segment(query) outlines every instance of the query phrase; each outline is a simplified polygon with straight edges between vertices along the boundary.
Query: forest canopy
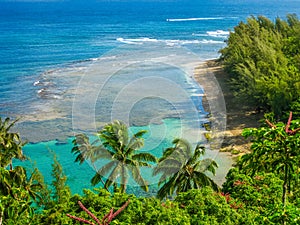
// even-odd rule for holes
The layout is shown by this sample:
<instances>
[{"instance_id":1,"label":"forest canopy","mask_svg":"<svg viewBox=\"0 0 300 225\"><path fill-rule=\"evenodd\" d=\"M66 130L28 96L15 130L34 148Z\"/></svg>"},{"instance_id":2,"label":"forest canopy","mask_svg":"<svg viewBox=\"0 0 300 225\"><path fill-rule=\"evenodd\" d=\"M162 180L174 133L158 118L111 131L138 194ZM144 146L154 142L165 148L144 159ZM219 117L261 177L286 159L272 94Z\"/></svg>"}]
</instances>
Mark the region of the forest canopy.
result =
<instances>
[{"instance_id":1,"label":"forest canopy","mask_svg":"<svg viewBox=\"0 0 300 225\"><path fill-rule=\"evenodd\" d=\"M231 75L231 82L233 90L238 98L249 101L257 108L273 112L278 118L287 110L299 111L300 91L300 22L295 14L288 14L286 20L277 18L274 22L267 18L262 16L248 18L246 22L240 22L231 33L227 41L227 46L221 50L221 59L224 64L226 71Z\"/></svg>"}]
</instances>

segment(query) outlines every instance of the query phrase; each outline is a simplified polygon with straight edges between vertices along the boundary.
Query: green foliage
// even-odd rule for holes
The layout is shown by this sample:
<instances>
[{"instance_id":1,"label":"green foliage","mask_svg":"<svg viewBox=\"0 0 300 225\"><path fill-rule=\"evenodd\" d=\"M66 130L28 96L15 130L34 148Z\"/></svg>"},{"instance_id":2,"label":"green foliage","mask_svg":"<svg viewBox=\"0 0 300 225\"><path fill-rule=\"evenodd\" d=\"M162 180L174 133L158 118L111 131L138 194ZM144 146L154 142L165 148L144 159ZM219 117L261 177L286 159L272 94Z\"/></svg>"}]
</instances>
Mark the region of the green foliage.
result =
<instances>
[{"instance_id":1,"label":"green foliage","mask_svg":"<svg viewBox=\"0 0 300 225\"><path fill-rule=\"evenodd\" d=\"M2 219L4 224L13 224L14 221L17 224L23 224L17 221L29 221L33 215L35 208L29 206L35 201L41 201L41 194L40 196L42 186L39 182L39 178L40 174L35 170L30 174L28 176L26 171L22 166L18 166L11 170L7 170L3 168L0 168L0 219Z\"/></svg>"},{"instance_id":2,"label":"green foliage","mask_svg":"<svg viewBox=\"0 0 300 225\"><path fill-rule=\"evenodd\" d=\"M289 112L286 113L283 118L284 119L286 119L287 121L289 114L290 110L291 111L293 112L294 118L299 118L300 120L300 96L297 100L293 101L290 105Z\"/></svg>"},{"instance_id":3,"label":"green foliage","mask_svg":"<svg viewBox=\"0 0 300 225\"><path fill-rule=\"evenodd\" d=\"M262 173L264 172L257 173L253 176L248 176L244 171L234 168L227 173L226 181L223 185L223 191L225 193L236 201L236 205L243 206L239 210L240 214L247 216L251 215L252 217L253 224L299 224L300 218L299 213L300 209L298 204L290 198L290 201L284 206L282 203L283 180L274 173Z\"/></svg>"},{"instance_id":4,"label":"green foliage","mask_svg":"<svg viewBox=\"0 0 300 225\"><path fill-rule=\"evenodd\" d=\"M129 177L129 171L135 181L143 190L148 191L148 184L141 175L140 167L151 167L150 162L156 162L157 160L151 153L139 153L138 150L144 146L144 139L141 137L147 132L143 130L136 133L130 138L128 128L123 122L117 120L113 122L105 125L103 129L99 131L97 135L98 139L91 143L88 137L84 134L77 135L73 142L74 146L72 152L77 155L75 162L81 163L85 160L90 160L93 164L99 160L105 159L109 161L99 169L95 167L97 172L90 182L94 185L102 182L107 190L112 185L116 185L120 183L119 192L126 192L126 187ZM120 181L116 178L120 176ZM103 181L106 177L107 176L105 183Z\"/></svg>"},{"instance_id":5,"label":"green foliage","mask_svg":"<svg viewBox=\"0 0 300 225\"><path fill-rule=\"evenodd\" d=\"M11 170L7 170L3 168L0 168L1 179L0 182L0 194L6 196L10 195L12 197L17 200L27 200L40 198L39 191L41 187L40 183L35 179L37 174L36 173L36 169L29 177L26 172L26 171L23 167L19 166L18 166Z\"/></svg>"},{"instance_id":6,"label":"green foliage","mask_svg":"<svg viewBox=\"0 0 300 225\"><path fill-rule=\"evenodd\" d=\"M226 198L219 193L214 192L210 187L205 187L199 190L191 190L187 192L178 194L175 200L175 202L180 204L188 213L191 219L190 222L192 224L204 224L208 225L229 224L241 224L247 220L250 222L247 218L243 218L237 211L226 202Z\"/></svg>"},{"instance_id":7,"label":"green foliage","mask_svg":"<svg viewBox=\"0 0 300 225\"><path fill-rule=\"evenodd\" d=\"M0 222L3 221L0 224L6 225L10 225L14 224L19 225L27 224L31 224L32 219L34 216L34 208L30 207L30 202L26 199L21 199L17 200L11 196L10 195L6 196L1 195L0 198Z\"/></svg>"},{"instance_id":8,"label":"green foliage","mask_svg":"<svg viewBox=\"0 0 300 225\"><path fill-rule=\"evenodd\" d=\"M281 116L283 111L288 110L290 104L300 97L300 74L299 70L300 66L300 23L296 15L287 15L287 22L277 18L275 23L266 18L261 16L248 18L246 23L242 22L234 28L234 32L231 32L225 48L221 50L221 58L224 63L226 71L231 75L231 81L233 89L238 98L246 99L257 107L273 111L276 116Z\"/></svg>"},{"instance_id":9,"label":"green foliage","mask_svg":"<svg viewBox=\"0 0 300 225\"><path fill-rule=\"evenodd\" d=\"M183 210L177 203L169 201L162 202L155 198L140 198L130 197L130 203L124 213L120 216L118 225L119 224L151 224L190 224L190 220L188 213Z\"/></svg>"},{"instance_id":10,"label":"green foliage","mask_svg":"<svg viewBox=\"0 0 300 225\"><path fill-rule=\"evenodd\" d=\"M249 212L253 217L254 224L299 224L300 218L299 213L300 209L298 200L299 194L299 168L300 132L300 124L299 120L292 120L292 113L290 113L287 124L281 122L277 123L271 123L268 119L266 120L267 126L263 126L259 128L244 129L242 134L247 138L251 138L252 144L251 148L252 152L241 157L237 163L237 167L230 170L226 177L226 181L223 185L223 191L229 196L235 199L237 203L242 205L244 209L241 213ZM267 118L273 118L268 115Z\"/></svg>"},{"instance_id":11,"label":"green foliage","mask_svg":"<svg viewBox=\"0 0 300 225\"><path fill-rule=\"evenodd\" d=\"M153 175L161 174L158 186L162 185L157 194L160 199L164 198L168 196L172 196L174 192L178 193L187 191L191 189L199 189L205 186L210 186L217 190L218 190L218 187L213 180L206 175L205 172L210 172L215 176L215 168L217 167L217 163L213 160L208 158L200 160L200 159L205 153L205 148L199 145L198 144L193 152L192 147L186 140L180 139L176 139L173 141L174 147L168 148L164 150L163 155L159 160L159 162L153 171Z\"/></svg>"},{"instance_id":12,"label":"green foliage","mask_svg":"<svg viewBox=\"0 0 300 225\"><path fill-rule=\"evenodd\" d=\"M61 165L58 161L56 157L56 155L54 155L53 159L54 161L52 165L52 175L54 179L52 182L52 184L54 188L53 198L55 202L60 203L68 201L69 197L70 199L71 192L70 188L66 185L67 178L63 171L63 169Z\"/></svg>"},{"instance_id":13,"label":"green foliage","mask_svg":"<svg viewBox=\"0 0 300 225\"><path fill-rule=\"evenodd\" d=\"M253 176L249 176L244 173L239 171L237 168L232 168L228 173L226 177L226 181L223 185L222 191L225 193L230 193L231 197L237 200L242 204L249 208L257 208L261 207L262 209L270 205L277 205L281 203L282 187L283 181L274 174L272 173L257 173Z\"/></svg>"},{"instance_id":14,"label":"green foliage","mask_svg":"<svg viewBox=\"0 0 300 225\"><path fill-rule=\"evenodd\" d=\"M272 172L278 175L284 181L283 186L282 202L285 206L287 192L289 193L298 186L298 177L300 145L300 132L296 132L299 127L299 121L292 121L292 114L290 114L289 122L286 125L282 123L273 124L267 121L270 127L265 127L250 129L244 129L242 135L245 137L251 137L253 143L251 147L252 152L243 156L239 163L239 168L253 176L256 172Z\"/></svg>"},{"instance_id":15,"label":"green foliage","mask_svg":"<svg viewBox=\"0 0 300 225\"><path fill-rule=\"evenodd\" d=\"M116 193L112 196L103 189L98 189L94 192L86 189L83 196L76 195L70 198L69 204L64 203L60 204L55 207L57 214L52 214L56 211L52 209L46 211L42 214L36 216L33 224L74 224L75 221L66 216L67 213L90 221L90 217L78 206L77 202L81 201L86 208L98 218L101 218L109 212L111 208L118 209L130 198L130 201L127 207L118 215L114 219L110 224L136 224L140 225L163 224L171 225L176 224L180 225L200 224L206 225L221 224L251 224L252 216L250 215L245 216L226 202L226 198L219 193L214 192L210 187L205 187L199 190L191 190L187 192L179 194L174 201L162 201L153 197L149 198L145 197L137 198L136 196L123 193Z\"/></svg>"},{"instance_id":16,"label":"green foliage","mask_svg":"<svg viewBox=\"0 0 300 225\"><path fill-rule=\"evenodd\" d=\"M98 218L103 218L112 208L117 209L121 207L129 198L130 200L128 206L118 215L114 219L111 224L154 224L190 224L190 218L187 212L175 202L162 202L155 198L138 198L133 195L128 195L124 193L116 193L112 197L110 193L103 189L95 189L95 192L90 190L84 190L84 196L75 195L69 199L68 203L64 203L58 204L52 208L44 211L41 215L36 215L34 222L31 224L74 224L75 221L67 217L66 214L70 214L90 221L90 217L78 206L77 202L81 201L84 206Z\"/></svg>"},{"instance_id":17,"label":"green foliage","mask_svg":"<svg viewBox=\"0 0 300 225\"><path fill-rule=\"evenodd\" d=\"M25 144L25 142L22 142L18 133L12 132L10 131L17 121L18 120L16 120L12 122L11 123L9 118L5 118L4 122L0 116L0 167L6 168L9 164L11 169L12 169L12 159L17 159L24 160L25 156L23 155L22 148Z\"/></svg>"}]
</instances>

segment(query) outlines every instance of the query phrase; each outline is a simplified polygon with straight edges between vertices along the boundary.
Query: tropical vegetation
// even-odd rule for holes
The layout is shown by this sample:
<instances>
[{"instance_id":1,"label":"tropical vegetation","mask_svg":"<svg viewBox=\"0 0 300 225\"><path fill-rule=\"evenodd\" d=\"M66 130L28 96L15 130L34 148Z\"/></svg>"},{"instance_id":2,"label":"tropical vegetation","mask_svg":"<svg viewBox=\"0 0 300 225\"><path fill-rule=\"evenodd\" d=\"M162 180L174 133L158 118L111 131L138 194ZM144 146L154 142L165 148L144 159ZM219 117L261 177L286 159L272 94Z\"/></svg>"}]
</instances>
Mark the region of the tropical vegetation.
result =
<instances>
[{"instance_id":1,"label":"tropical vegetation","mask_svg":"<svg viewBox=\"0 0 300 225\"><path fill-rule=\"evenodd\" d=\"M120 121L115 121L106 125L93 137L82 134L75 135L72 151L76 156L75 162L81 163L88 161L93 165L96 173L90 182L98 187L91 190L83 189L83 195L72 194L66 182L67 178L57 157L53 155L52 173L53 179L51 185L45 184L42 175L36 168L30 169L13 165L14 160L26 160L21 148L26 144L14 130L15 121L11 122L9 118L0 121L0 225L21 224L146 224L201 224L205 225L224 224L288 224L295 225L300 224L300 187L299 183L300 161L300 89L299 79L300 63L300 23L296 15L288 15L286 21L276 18L275 23L264 17L251 17L245 22L241 22L229 36L228 45L221 52L221 58L226 70L230 74L232 87L238 98L246 98L253 101L251 106L268 112L260 127L243 129L243 136L252 142L251 151L239 157L235 165L228 173L222 187L218 187L212 179L218 164L213 160L205 158L205 148L199 144L195 146L183 139L175 139L172 146L165 149L159 159L148 153L141 151L144 143L143 137L146 131L140 131L131 135L127 125ZM153 175L159 176L157 196L145 197L126 193L128 181L131 177L144 190L148 191L148 183L142 176L141 167L153 167Z\"/></svg>"},{"instance_id":2,"label":"tropical vegetation","mask_svg":"<svg viewBox=\"0 0 300 225\"><path fill-rule=\"evenodd\" d=\"M176 191L176 195L181 192L185 192L191 189L200 189L204 186L210 186L217 191L218 187L216 183L209 177L205 173L206 171L210 172L215 176L215 168L217 167L217 163L213 160L209 158L203 159L199 158L205 154L205 148L198 144L193 151L191 144L185 140L181 139L175 139L173 142L174 146L164 150L163 155L159 160L157 165L153 171L153 175L161 174L161 176L158 185L163 184L159 190L157 194L160 199L165 197L172 196Z\"/></svg>"},{"instance_id":3,"label":"tropical vegetation","mask_svg":"<svg viewBox=\"0 0 300 225\"><path fill-rule=\"evenodd\" d=\"M230 75L232 88L235 93L237 98L251 102L254 107L261 110L274 112L277 118L283 116L284 112L292 110L296 113L296 108L299 109L300 89L300 22L295 14L289 14L286 21L277 17L274 22L263 16L251 17L245 22L240 22L231 33L227 41L227 46L221 50L221 59L225 69Z\"/></svg>"},{"instance_id":4,"label":"tropical vegetation","mask_svg":"<svg viewBox=\"0 0 300 225\"><path fill-rule=\"evenodd\" d=\"M173 146L165 149L162 156L154 168L154 173L161 175L161 186L156 197L137 197L133 195L129 195L117 188L118 191L110 192L103 187L99 187L92 190L85 190L83 195L72 195L69 188L66 184L67 177L63 174L63 169L54 155L52 169L53 180L51 189L44 183L41 175L36 168L29 176L25 168L17 166L12 170L8 168L1 168L0 199L0 224L76 224L80 221L87 224L95 224L92 219L98 224L299 224L300 220L299 213L300 209L298 177L299 165L299 160L297 152L300 148L299 137L300 129L300 120L292 120L292 114L286 124L267 121L267 125L254 129L245 129L244 133L245 137L252 137L252 152L241 157L236 166L230 170L222 187L217 187L211 178L206 175L205 171L214 173L217 165L213 160L203 158L205 150L200 144L196 145L195 149L184 139L174 139ZM101 139L101 144L87 146L103 150L106 139ZM106 125L101 132L114 124L118 127L124 123L118 121ZM128 140L139 139L141 135L134 135ZM74 148L83 146L74 141ZM128 149L130 141L126 142L126 147L122 149ZM77 154L79 160L81 155Z\"/></svg>"},{"instance_id":5,"label":"tropical vegetation","mask_svg":"<svg viewBox=\"0 0 300 225\"><path fill-rule=\"evenodd\" d=\"M22 148L26 142L22 142L18 133L12 132L11 133L11 129L17 121L17 120L10 122L10 118L7 118L3 121L1 117L0 119L0 167L4 168L8 166L9 165L11 170L12 168L13 170L12 159L14 158L22 160L26 157L23 155Z\"/></svg>"},{"instance_id":6,"label":"tropical vegetation","mask_svg":"<svg viewBox=\"0 0 300 225\"><path fill-rule=\"evenodd\" d=\"M129 131L127 125L120 121L117 120L104 126L97 134L97 139L91 143L88 136L84 134L77 134L73 142L75 147L71 151L77 155L76 160L81 163L85 160L90 160L95 165L96 162L102 159L109 160L106 164L99 169L94 166L97 171L91 182L94 185L98 184L100 181L104 184L104 188L108 189L113 183L116 188L118 183L120 182L119 191L123 193L126 191L126 185L129 180L129 171L135 181L143 190L148 191L148 182L141 176L140 167L151 167L151 162L155 162L157 161L156 157L149 153L137 151L144 145L144 140L142 137L147 131L142 130L129 137ZM121 177L119 182L117 181L117 177ZM104 183L103 179L107 179ZM110 174L106 177L104 176Z\"/></svg>"},{"instance_id":7,"label":"tropical vegetation","mask_svg":"<svg viewBox=\"0 0 300 225\"><path fill-rule=\"evenodd\" d=\"M246 137L252 137L252 147L251 145L252 152L243 156L239 162L239 167L248 174L253 175L258 172L271 172L278 175L284 181L282 185L282 202L284 206L286 204L287 194L290 194L294 188L298 189L300 153L300 131L299 121L294 121L292 124L292 112L286 125L281 122L273 125L270 121L266 120L268 126L259 128L245 129L242 135Z\"/></svg>"}]
</instances>

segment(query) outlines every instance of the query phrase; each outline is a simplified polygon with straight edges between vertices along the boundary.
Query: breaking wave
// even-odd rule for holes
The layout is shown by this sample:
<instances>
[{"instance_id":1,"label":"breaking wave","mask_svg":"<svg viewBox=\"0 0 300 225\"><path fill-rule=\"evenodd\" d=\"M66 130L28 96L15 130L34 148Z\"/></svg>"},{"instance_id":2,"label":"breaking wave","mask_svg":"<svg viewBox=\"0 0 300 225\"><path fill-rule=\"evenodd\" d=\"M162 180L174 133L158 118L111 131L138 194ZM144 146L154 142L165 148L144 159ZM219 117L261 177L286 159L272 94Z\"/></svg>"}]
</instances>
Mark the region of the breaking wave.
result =
<instances>
[{"instance_id":1,"label":"breaking wave","mask_svg":"<svg viewBox=\"0 0 300 225\"><path fill-rule=\"evenodd\" d=\"M222 20L226 18L224 17L201 17L199 18L176 18L166 19L166 21L171 22L177 22L192 21L207 20Z\"/></svg>"},{"instance_id":2,"label":"breaking wave","mask_svg":"<svg viewBox=\"0 0 300 225\"><path fill-rule=\"evenodd\" d=\"M156 43L163 43L167 45L168 46L177 46L193 44L221 44L225 43L223 41L209 40L205 39L199 40L167 40L169 39L164 40L160 39L148 38L144 37L146 38L128 38L130 39L122 38L117 38L116 40L123 43L128 44L137 45L141 45L145 43L151 43L149 42Z\"/></svg>"}]
</instances>

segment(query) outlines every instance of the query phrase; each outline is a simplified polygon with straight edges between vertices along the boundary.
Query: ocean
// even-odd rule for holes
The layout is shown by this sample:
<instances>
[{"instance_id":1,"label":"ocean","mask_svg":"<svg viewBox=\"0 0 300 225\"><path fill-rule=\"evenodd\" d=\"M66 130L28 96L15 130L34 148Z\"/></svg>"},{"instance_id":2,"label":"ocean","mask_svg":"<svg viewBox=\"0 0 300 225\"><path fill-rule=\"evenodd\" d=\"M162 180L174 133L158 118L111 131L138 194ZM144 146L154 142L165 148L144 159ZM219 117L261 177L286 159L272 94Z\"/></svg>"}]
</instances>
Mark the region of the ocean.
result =
<instances>
[{"instance_id":1,"label":"ocean","mask_svg":"<svg viewBox=\"0 0 300 225\"><path fill-rule=\"evenodd\" d=\"M180 0L103 1L0 1L0 117L22 118L16 128L29 143L24 148L24 152L32 160L24 163L14 162L29 167L35 165L41 170L47 183L51 183L51 164L54 151L63 166L73 193L82 193L82 188L91 188L89 181L95 172L88 163L81 165L74 164L74 157L71 153L73 135L80 132L85 132L92 136L104 124L114 119L121 119L130 125L132 131L143 129L148 130L143 150L160 156L163 149L171 145L171 141L177 137L187 138L193 144L199 141L208 146L203 135L204 129L201 125L207 121L207 114L201 104L201 96L211 90L205 90L193 80L193 69L197 64L219 56L219 50L226 45L225 41L235 25L251 16L263 15L273 20L277 17L284 18L289 13L300 14L300 0L273 1L269 0L214 0L210 1L198 0L191 1ZM215 158L220 166L217 179L221 184L232 160L225 154L208 151L208 156ZM144 171L146 177L155 185L156 179L152 179L149 171ZM137 192L134 187L131 192Z\"/></svg>"}]
</instances>

